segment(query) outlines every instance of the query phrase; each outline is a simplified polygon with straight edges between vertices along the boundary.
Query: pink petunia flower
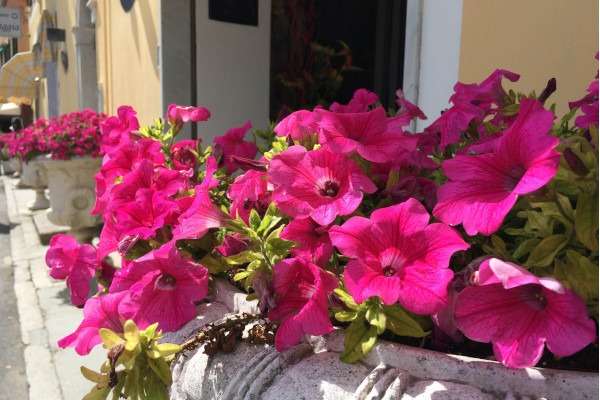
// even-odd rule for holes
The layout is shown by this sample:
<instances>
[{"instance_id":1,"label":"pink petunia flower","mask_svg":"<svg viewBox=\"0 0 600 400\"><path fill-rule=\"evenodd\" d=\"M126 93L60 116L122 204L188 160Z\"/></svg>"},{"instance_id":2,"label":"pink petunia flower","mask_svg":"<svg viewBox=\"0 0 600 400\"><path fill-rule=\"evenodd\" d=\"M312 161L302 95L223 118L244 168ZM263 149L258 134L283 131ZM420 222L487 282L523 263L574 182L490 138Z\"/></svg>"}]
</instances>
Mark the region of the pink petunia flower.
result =
<instances>
[{"instance_id":1,"label":"pink petunia flower","mask_svg":"<svg viewBox=\"0 0 600 400\"><path fill-rule=\"evenodd\" d=\"M364 193L372 193L376 191L376 186L362 172L353 161L342 155L333 153L326 148L310 151L301 146L292 146L285 151L274 157L270 164L269 177L274 186L273 199L282 211L293 217L310 217L321 225L328 225L339 215L348 215L355 211L361 203Z\"/></svg>"},{"instance_id":2,"label":"pink petunia flower","mask_svg":"<svg viewBox=\"0 0 600 400\"><path fill-rule=\"evenodd\" d=\"M204 107L182 106L174 104L169 104L167 112L167 117L169 122L174 125L180 125L184 123L191 122L197 122L206 121L210 118L211 114L209 110Z\"/></svg>"},{"instance_id":3,"label":"pink petunia flower","mask_svg":"<svg viewBox=\"0 0 600 400\"><path fill-rule=\"evenodd\" d=\"M141 189L136 192L134 201L128 202L114 212L115 219L122 234L129 236L139 235L140 238L147 239L154 237L156 231L166 225L172 223L174 218L178 212L177 203L164 197L162 194L151 189Z\"/></svg>"},{"instance_id":4,"label":"pink petunia flower","mask_svg":"<svg viewBox=\"0 0 600 400\"><path fill-rule=\"evenodd\" d=\"M270 310L269 319L281 322L275 337L275 346L278 351L283 351L299 343L304 335L325 335L333 330L328 311L328 297L338 285L338 281L333 275L305 259L292 258L281 261L274 266L273 283L275 294L276 307Z\"/></svg>"},{"instance_id":5,"label":"pink petunia flower","mask_svg":"<svg viewBox=\"0 0 600 400\"><path fill-rule=\"evenodd\" d=\"M118 306L128 293L126 291L118 292L90 298L86 303L83 309L84 316L82 321L75 331L68 335L58 341L58 346L61 348L74 347L76 352L80 355L87 355L97 345L101 343L101 339L99 333L99 328L106 328L118 333L123 331L122 324L123 320L118 313Z\"/></svg>"},{"instance_id":6,"label":"pink petunia flower","mask_svg":"<svg viewBox=\"0 0 600 400\"><path fill-rule=\"evenodd\" d=\"M336 113L360 113L369 111L369 107L375 104L379 101L378 95L366 89L362 88L356 90L353 95L351 100L347 105L343 105L336 102L332 103L329 109Z\"/></svg>"},{"instance_id":7,"label":"pink petunia flower","mask_svg":"<svg viewBox=\"0 0 600 400\"><path fill-rule=\"evenodd\" d=\"M365 159L377 163L382 163L394 161L403 153L413 151L416 147L417 138L413 136L404 134L400 129L394 126L393 120L388 120L382 106L371 111L359 113L335 113L322 110L317 111L321 117L319 124L321 135L320 139L321 144L325 144L334 152L342 154L351 154L356 152Z\"/></svg>"},{"instance_id":8,"label":"pink petunia flower","mask_svg":"<svg viewBox=\"0 0 600 400\"><path fill-rule=\"evenodd\" d=\"M455 105L462 103L469 103L478 107L483 110L486 115L492 108L492 106L501 106L505 99L506 93L502 86L502 79L505 78L512 82L519 81L520 75L510 71L501 69L496 69L485 80L480 83L467 84L459 82L454 86L454 93L450 100Z\"/></svg>"},{"instance_id":9,"label":"pink petunia flower","mask_svg":"<svg viewBox=\"0 0 600 400\"><path fill-rule=\"evenodd\" d=\"M294 257L305 258L318 265L325 265L329 260L333 252L333 247L330 240L327 228L319 225L310 218L295 218L282 230L280 237L287 240L294 241L296 245L292 248L291 252Z\"/></svg>"},{"instance_id":10,"label":"pink petunia flower","mask_svg":"<svg viewBox=\"0 0 600 400\"><path fill-rule=\"evenodd\" d=\"M130 137L130 133L138 130L140 126L137 117L136 111L130 106L120 106L117 111L117 116L108 117L101 125L102 138L101 149L104 153L109 153L112 149L120 144L129 143L131 139Z\"/></svg>"},{"instance_id":11,"label":"pink petunia flower","mask_svg":"<svg viewBox=\"0 0 600 400\"><path fill-rule=\"evenodd\" d=\"M195 239L200 238L206 234L210 229L221 227L229 219L227 215L221 211L218 207L213 204L207 191L202 189L200 186L196 186L194 198L193 202L185 212L179 216L178 221L173 230L173 238L178 240L181 239Z\"/></svg>"},{"instance_id":12,"label":"pink petunia flower","mask_svg":"<svg viewBox=\"0 0 600 400\"><path fill-rule=\"evenodd\" d=\"M462 223L465 230L470 236L479 233L486 235L494 233L501 225L505 217L516 202L518 196L533 192L548 183L556 174L560 156L554 149L558 143L558 139L548 133L552 125L553 114L545 110L538 101L529 99L522 101L519 115L515 121L497 142L496 151L476 156L466 156L460 155L443 163L443 171L450 180L438 189L438 202L433 212L435 216L451 226Z\"/></svg>"},{"instance_id":13,"label":"pink petunia flower","mask_svg":"<svg viewBox=\"0 0 600 400\"><path fill-rule=\"evenodd\" d=\"M271 198L270 186L266 172L253 170L249 170L242 175L238 176L228 189L228 196L232 201L230 213L233 218L239 217L247 223L251 209L254 209L260 213L264 212L270 204Z\"/></svg>"},{"instance_id":14,"label":"pink petunia flower","mask_svg":"<svg viewBox=\"0 0 600 400\"><path fill-rule=\"evenodd\" d=\"M128 291L128 296L119 304L118 311L126 319L133 319L139 326L144 327L157 322L163 331L175 331L196 316L195 302L202 300L206 296L208 289L208 272L206 268L180 256L177 249L172 241L134 261L125 269L116 274L110 288L110 292Z\"/></svg>"},{"instance_id":15,"label":"pink petunia flower","mask_svg":"<svg viewBox=\"0 0 600 400\"><path fill-rule=\"evenodd\" d=\"M446 225L438 223L428 224L430 216L424 207L416 200L410 199L405 202L390 207L379 209L373 212L370 219L362 217L353 217L341 226L333 226L330 230L331 242L339 249L342 254L353 259L346 266L344 273L344 282L346 287L357 302L361 303L371 297L377 296L387 305L399 303L408 310L417 314L432 314L444 307L447 301L447 287L453 276L453 272L448 267L450 258L455 252L469 247L454 230Z\"/></svg>"},{"instance_id":16,"label":"pink petunia flower","mask_svg":"<svg viewBox=\"0 0 600 400\"><path fill-rule=\"evenodd\" d=\"M481 263L477 276L477 285L467 287L458 294L455 309L455 320L459 329L470 339L484 343L491 342L497 359L508 367L519 368L534 366L541 358L545 344L555 356L562 357L576 353L595 340L596 336L595 324L588 316L584 302L573 292L565 288L553 278L539 278L517 265L492 258Z\"/></svg>"},{"instance_id":17,"label":"pink petunia flower","mask_svg":"<svg viewBox=\"0 0 600 400\"><path fill-rule=\"evenodd\" d=\"M440 148L443 149L447 146L459 142L461 138L462 133L466 131L471 121L484 119L484 112L479 108L468 103L460 103L447 110L427 128L424 131L440 135Z\"/></svg>"},{"instance_id":18,"label":"pink petunia flower","mask_svg":"<svg viewBox=\"0 0 600 400\"><path fill-rule=\"evenodd\" d=\"M426 120L426 116L420 108L406 99L402 90L398 89L396 92L396 103L399 108L397 114L392 118L396 124L401 127L408 126L413 119L417 118L422 120Z\"/></svg>"},{"instance_id":19,"label":"pink petunia flower","mask_svg":"<svg viewBox=\"0 0 600 400\"><path fill-rule=\"evenodd\" d=\"M274 130L277 136L288 136L296 143L300 143L305 140L309 140L318 135L318 128L319 114L313 111L305 110L300 110L290 114L283 119L275 126Z\"/></svg>"},{"instance_id":20,"label":"pink petunia flower","mask_svg":"<svg viewBox=\"0 0 600 400\"><path fill-rule=\"evenodd\" d=\"M71 236L63 234L55 234L50 241L50 248L47 250L45 260L47 265L50 269L50 276L55 279L65 280L70 292L71 301L74 306L83 306L88 298L90 291L90 283L96 272L100 267L97 257L96 250L91 244L79 244L76 239Z\"/></svg>"},{"instance_id":21,"label":"pink petunia flower","mask_svg":"<svg viewBox=\"0 0 600 400\"><path fill-rule=\"evenodd\" d=\"M582 129L589 129L592 125L598 126L599 110L599 83L598 79L594 79L587 88L588 94L579 100L569 103L569 109L578 108L584 113L575 119L575 125Z\"/></svg>"},{"instance_id":22,"label":"pink petunia flower","mask_svg":"<svg viewBox=\"0 0 600 400\"><path fill-rule=\"evenodd\" d=\"M171 148L171 158L173 163L173 167L178 170L186 170L195 168L198 162L195 152L198 146L198 140L181 140L173 145Z\"/></svg>"},{"instance_id":23,"label":"pink petunia flower","mask_svg":"<svg viewBox=\"0 0 600 400\"><path fill-rule=\"evenodd\" d=\"M222 156L223 164L228 174L230 174L236 171L240 166L230 157L235 156L239 156L247 158L254 159L258 150L257 146L254 143L242 140L252 126L251 122L247 121L246 123L240 126L229 129L225 134L214 139L215 149L222 152Z\"/></svg>"}]
</instances>

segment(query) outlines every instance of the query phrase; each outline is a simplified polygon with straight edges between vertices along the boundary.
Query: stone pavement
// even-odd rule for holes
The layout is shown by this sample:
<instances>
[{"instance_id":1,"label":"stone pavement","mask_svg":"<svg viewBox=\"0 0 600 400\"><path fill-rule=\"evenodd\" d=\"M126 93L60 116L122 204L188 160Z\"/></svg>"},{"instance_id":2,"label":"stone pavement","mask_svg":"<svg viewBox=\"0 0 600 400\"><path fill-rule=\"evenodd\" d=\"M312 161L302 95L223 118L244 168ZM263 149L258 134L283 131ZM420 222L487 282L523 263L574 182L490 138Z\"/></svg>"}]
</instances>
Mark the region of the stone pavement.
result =
<instances>
[{"instance_id":1,"label":"stone pavement","mask_svg":"<svg viewBox=\"0 0 600 400\"><path fill-rule=\"evenodd\" d=\"M93 384L83 378L80 372L81 364L97 371L106 357L103 349L99 345L87 357L81 357L71 348L63 350L57 347L57 341L74 330L82 320L82 310L71 305L65 283L51 279L44 258L47 246L42 245L33 222L33 214L27 207L35 197L34 191L29 189L16 189L16 179L2 177L5 185L9 220L13 227L10 233L10 247L15 280L14 288L16 293L22 340L25 346L24 353L30 400L79 400L90 390Z\"/></svg>"}]
</instances>

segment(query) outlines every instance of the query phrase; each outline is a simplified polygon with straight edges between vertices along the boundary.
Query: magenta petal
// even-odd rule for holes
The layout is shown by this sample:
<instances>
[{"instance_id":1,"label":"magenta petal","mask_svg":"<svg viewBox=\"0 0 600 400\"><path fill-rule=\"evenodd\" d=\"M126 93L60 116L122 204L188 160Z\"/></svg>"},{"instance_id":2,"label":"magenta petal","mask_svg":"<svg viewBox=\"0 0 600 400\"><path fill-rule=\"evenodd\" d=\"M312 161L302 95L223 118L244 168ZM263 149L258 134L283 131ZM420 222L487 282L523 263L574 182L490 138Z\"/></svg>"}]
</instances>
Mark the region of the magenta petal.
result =
<instances>
[{"instance_id":1,"label":"magenta petal","mask_svg":"<svg viewBox=\"0 0 600 400\"><path fill-rule=\"evenodd\" d=\"M404 276L402 280L402 288L399 294L399 303L408 310L417 314L428 315L433 314L440 310L447 305L448 297L448 285L453 277L453 271L447 268L440 268L419 263L414 265L405 267Z\"/></svg>"},{"instance_id":2,"label":"magenta petal","mask_svg":"<svg viewBox=\"0 0 600 400\"><path fill-rule=\"evenodd\" d=\"M300 342L304 334L300 323L293 318L291 318L286 320L281 324L277 330L275 338L275 346L278 352L284 351L294 346Z\"/></svg>"},{"instance_id":3,"label":"magenta petal","mask_svg":"<svg viewBox=\"0 0 600 400\"><path fill-rule=\"evenodd\" d=\"M493 343L494 356L506 366L512 368L524 368L534 366L540 359L543 353L544 347L544 339L538 336L529 336L525 333L519 340L515 340L506 343L498 341Z\"/></svg>"}]
</instances>

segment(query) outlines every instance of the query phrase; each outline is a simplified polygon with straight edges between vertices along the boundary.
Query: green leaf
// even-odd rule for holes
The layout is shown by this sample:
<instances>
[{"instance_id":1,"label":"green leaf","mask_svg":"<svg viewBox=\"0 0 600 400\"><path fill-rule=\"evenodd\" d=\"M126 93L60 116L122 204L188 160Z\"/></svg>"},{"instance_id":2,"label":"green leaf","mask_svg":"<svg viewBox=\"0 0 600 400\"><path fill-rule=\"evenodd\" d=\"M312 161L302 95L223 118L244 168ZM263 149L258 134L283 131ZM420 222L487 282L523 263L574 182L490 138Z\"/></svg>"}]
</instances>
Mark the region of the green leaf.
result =
<instances>
[{"instance_id":1,"label":"green leaf","mask_svg":"<svg viewBox=\"0 0 600 400\"><path fill-rule=\"evenodd\" d=\"M172 380L171 376L171 372L168 364L164 360L159 358L160 359L148 359L148 363L151 368L159 379L166 385L170 385Z\"/></svg>"},{"instance_id":2,"label":"green leaf","mask_svg":"<svg viewBox=\"0 0 600 400\"><path fill-rule=\"evenodd\" d=\"M567 245L569 239L566 235L560 234L552 235L545 238L532 250L525 264L531 267L546 267L552 264L558 253Z\"/></svg>"},{"instance_id":3,"label":"green leaf","mask_svg":"<svg viewBox=\"0 0 600 400\"><path fill-rule=\"evenodd\" d=\"M110 388L108 387L101 387L95 386L91 391L82 398L82 400L105 400L108 396L110 392Z\"/></svg>"},{"instance_id":4,"label":"green leaf","mask_svg":"<svg viewBox=\"0 0 600 400\"><path fill-rule=\"evenodd\" d=\"M559 193L556 193L557 202L560 206L560 210L570 221L574 221L575 217L575 212L568 197Z\"/></svg>"},{"instance_id":5,"label":"green leaf","mask_svg":"<svg viewBox=\"0 0 600 400\"><path fill-rule=\"evenodd\" d=\"M339 311L335 313L335 317L338 321L343 322L350 322L356 319L358 314L356 311Z\"/></svg>"},{"instance_id":6,"label":"green leaf","mask_svg":"<svg viewBox=\"0 0 600 400\"><path fill-rule=\"evenodd\" d=\"M252 272L250 271L243 271L236 273L233 278L236 282L244 279L251 275Z\"/></svg>"},{"instance_id":7,"label":"green leaf","mask_svg":"<svg viewBox=\"0 0 600 400\"><path fill-rule=\"evenodd\" d=\"M271 203L269 206L261 223L256 232L261 236L268 235L271 230L283 219L279 214L275 203Z\"/></svg>"},{"instance_id":8,"label":"green leaf","mask_svg":"<svg viewBox=\"0 0 600 400\"><path fill-rule=\"evenodd\" d=\"M541 239L537 238L531 238L525 240L519 244L513 253L513 258L515 259L519 259L530 253L541 241Z\"/></svg>"},{"instance_id":9,"label":"green leaf","mask_svg":"<svg viewBox=\"0 0 600 400\"><path fill-rule=\"evenodd\" d=\"M558 260L555 264L555 276L562 281L580 296L588 302L598 298L598 294L599 286L598 282L599 278L599 270L598 265L594 264L591 260L577 252L572 250L567 250L566 255L566 263Z\"/></svg>"},{"instance_id":10,"label":"green leaf","mask_svg":"<svg viewBox=\"0 0 600 400\"><path fill-rule=\"evenodd\" d=\"M386 328L388 329L398 336L417 337L425 337L428 333L424 331L420 324L415 319L399 306L395 305L393 306L384 306L384 312L387 318L386 321Z\"/></svg>"},{"instance_id":11,"label":"green leaf","mask_svg":"<svg viewBox=\"0 0 600 400\"><path fill-rule=\"evenodd\" d=\"M582 193L578 196L575 217L575 230L577 239L589 249L593 251L598 251L598 198L597 194Z\"/></svg>"},{"instance_id":12,"label":"green leaf","mask_svg":"<svg viewBox=\"0 0 600 400\"><path fill-rule=\"evenodd\" d=\"M90 369L84 366L81 366L80 369L81 372L84 377L85 378L90 381L99 384L107 384L108 382L108 376L97 372Z\"/></svg>"},{"instance_id":13,"label":"green leaf","mask_svg":"<svg viewBox=\"0 0 600 400\"><path fill-rule=\"evenodd\" d=\"M250 210L249 221L249 225L252 230L256 232L258 229L261 223L261 219L258 213L255 209Z\"/></svg>"},{"instance_id":14,"label":"green leaf","mask_svg":"<svg viewBox=\"0 0 600 400\"><path fill-rule=\"evenodd\" d=\"M350 363L354 363L365 357L370 352L377 342L377 328L366 323L366 321L362 318L356 318L345 331L344 350L340 358L343 362Z\"/></svg>"},{"instance_id":15,"label":"green leaf","mask_svg":"<svg viewBox=\"0 0 600 400\"><path fill-rule=\"evenodd\" d=\"M252 250L246 250L236 254L223 258L228 265L241 265L249 263L256 260L262 260L264 256L260 253Z\"/></svg>"},{"instance_id":16,"label":"green leaf","mask_svg":"<svg viewBox=\"0 0 600 400\"><path fill-rule=\"evenodd\" d=\"M341 288L337 288L333 291L339 299L349 308L352 310L358 310L359 307L354 300L350 294L345 291Z\"/></svg>"},{"instance_id":17,"label":"green leaf","mask_svg":"<svg viewBox=\"0 0 600 400\"><path fill-rule=\"evenodd\" d=\"M365 316L366 321L371 325L377 328L377 332L379 335L384 333L386 329L386 322L387 318L380 304L373 304L368 307Z\"/></svg>"}]
</instances>

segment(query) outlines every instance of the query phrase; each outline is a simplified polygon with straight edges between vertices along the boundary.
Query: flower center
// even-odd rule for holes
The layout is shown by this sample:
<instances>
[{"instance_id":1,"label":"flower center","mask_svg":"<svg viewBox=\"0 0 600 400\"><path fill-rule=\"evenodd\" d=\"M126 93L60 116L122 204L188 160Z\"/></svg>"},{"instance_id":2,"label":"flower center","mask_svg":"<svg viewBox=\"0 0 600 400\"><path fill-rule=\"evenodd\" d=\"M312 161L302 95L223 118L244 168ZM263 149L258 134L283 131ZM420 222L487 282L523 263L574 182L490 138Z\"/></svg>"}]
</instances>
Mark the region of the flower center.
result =
<instances>
[{"instance_id":1,"label":"flower center","mask_svg":"<svg viewBox=\"0 0 600 400\"><path fill-rule=\"evenodd\" d=\"M394 275L396 271L395 270L393 267L389 266L385 267L384 267L382 271L384 276L389 277Z\"/></svg>"},{"instance_id":2,"label":"flower center","mask_svg":"<svg viewBox=\"0 0 600 400\"><path fill-rule=\"evenodd\" d=\"M512 191L517 185L519 183L525 172L525 168L519 165L518 165L511 168L506 177L506 184L505 182L506 189Z\"/></svg>"},{"instance_id":3,"label":"flower center","mask_svg":"<svg viewBox=\"0 0 600 400\"><path fill-rule=\"evenodd\" d=\"M547 300L543 292L543 288L537 285L529 284L531 285L525 285L523 293L521 295L524 303L535 310L539 311L544 310L547 304Z\"/></svg>"},{"instance_id":4,"label":"flower center","mask_svg":"<svg viewBox=\"0 0 600 400\"><path fill-rule=\"evenodd\" d=\"M176 286L176 279L172 275L165 273L164 273L160 275L155 284L155 288L160 290L169 291L174 290Z\"/></svg>"},{"instance_id":5,"label":"flower center","mask_svg":"<svg viewBox=\"0 0 600 400\"><path fill-rule=\"evenodd\" d=\"M337 182L333 181L326 181L319 190L319 194L323 196L332 197L338 196L337 195L339 191L339 185Z\"/></svg>"}]
</instances>

